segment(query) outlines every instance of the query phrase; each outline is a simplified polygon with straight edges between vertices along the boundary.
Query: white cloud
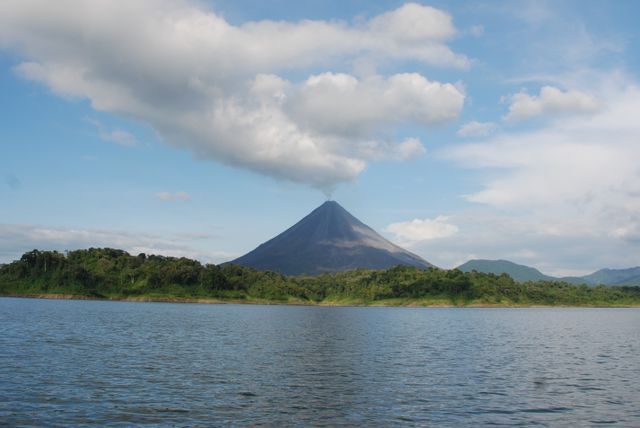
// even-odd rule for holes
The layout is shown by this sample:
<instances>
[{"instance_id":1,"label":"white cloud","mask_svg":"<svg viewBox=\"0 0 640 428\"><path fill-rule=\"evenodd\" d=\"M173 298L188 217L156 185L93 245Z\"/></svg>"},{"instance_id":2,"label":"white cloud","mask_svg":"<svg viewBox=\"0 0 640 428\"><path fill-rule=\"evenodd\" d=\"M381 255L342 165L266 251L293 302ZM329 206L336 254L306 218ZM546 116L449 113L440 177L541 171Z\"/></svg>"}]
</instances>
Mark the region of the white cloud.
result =
<instances>
[{"instance_id":1,"label":"white cloud","mask_svg":"<svg viewBox=\"0 0 640 428\"><path fill-rule=\"evenodd\" d=\"M492 133L496 130L496 125L492 122L486 122L470 121L462 126L457 132L456 134L461 137L479 137L486 136Z\"/></svg>"},{"instance_id":2,"label":"white cloud","mask_svg":"<svg viewBox=\"0 0 640 428\"><path fill-rule=\"evenodd\" d=\"M185 201L190 199L190 195L188 193L184 192L178 192L174 193L168 192L159 192L155 194L156 198L165 201Z\"/></svg>"},{"instance_id":3,"label":"white cloud","mask_svg":"<svg viewBox=\"0 0 640 428\"><path fill-rule=\"evenodd\" d=\"M124 130L115 128L107 133L99 135L106 141L111 141L121 145L128 146L132 146L137 144L136 138L128 132Z\"/></svg>"},{"instance_id":4,"label":"white cloud","mask_svg":"<svg viewBox=\"0 0 640 428\"><path fill-rule=\"evenodd\" d=\"M131 147L137 145L137 139L133 135L126 131L118 128L108 130L101 122L91 119L87 120L94 125L98 131L99 136L102 140L110 142L114 142L120 145L127 146Z\"/></svg>"},{"instance_id":5,"label":"white cloud","mask_svg":"<svg viewBox=\"0 0 640 428\"><path fill-rule=\"evenodd\" d=\"M460 229L454 224L452 224L447 216L438 216L433 219L416 219L409 221L394 223L387 226L386 231L394 234L396 240L406 245L411 245L418 242L427 241L444 238L457 234Z\"/></svg>"},{"instance_id":6,"label":"white cloud","mask_svg":"<svg viewBox=\"0 0 640 428\"><path fill-rule=\"evenodd\" d=\"M573 115L539 123L533 128L509 128L497 135L491 135L480 143L469 143L447 147L434 155L455 161L460 168L472 168L476 186L466 199L474 203L448 215L447 223L457 225L461 232L440 239L406 242L414 252L440 267L454 267L471 258L505 259L535 267L548 274L563 275L587 274L604 267L621 268L640 265L640 166L636 161L640 156L640 123L635 112L640 111L640 84L622 72L581 72L576 75L566 74L555 76L559 87L587 88L599 102L597 110L588 115Z\"/></svg>"},{"instance_id":7,"label":"white cloud","mask_svg":"<svg viewBox=\"0 0 640 428\"><path fill-rule=\"evenodd\" d=\"M128 2L61 0L53 10L47 1L8 1L0 2L0 46L16 49L27 59L15 69L23 77L40 82L61 96L88 99L94 109L128 117L151 125L170 144L192 150L197 156L222 162L277 178L305 183L326 190L357 176L366 167L368 148L392 127L408 123L428 125L458 117L465 95L451 84L430 81L418 74L397 74L389 77L373 76L360 80L343 73L314 74L301 83L285 80L277 74L330 67L344 68L344 64L371 63L410 60L438 66L468 68L469 59L451 51L445 42L457 33L449 15L437 9L410 3L365 22L352 23L304 20L299 22L256 21L234 26L196 1L174 0ZM121 130L105 133L104 138L122 143L133 141ZM328 92L317 91L319 84Z\"/></svg>"},{"instance_id":8,"label":"white cloud","mask_svg":"<svg viewBox=\"0 0 640 428\"><path fill-rule=\"evenodd\" d=\"M0 224L0 262L9 262L18 258L25 252L34 249L62 251L93 247L108 247L122 249L132 254L137 254L141 252L177 257L187 257L205 262L218 263L230 260L239 255L225 252L210 250L214 236L200 234L180 233L173 234L161 233L149 233L76 228L54 227L34 225Z\"/></svg>"},{"instance_id":9,"label":"white cloud","mask_svg":"<svg viewBox=\"0 0 640 428\"><path fill-rule=\"evenodd\" d=\"M626 240L613 240L606 236L589 234L571 236L541 234L537 227L536 218L505 212L500 212L489 206L476 206L448 216L448 222L459 227L460 232L443 238L419 241L403 241L402 245L410 247L412 251L438 266L445 268L453 268L471 259L504 259L534 267L549 275L563 276L588 274L604 267L622 268L638 265L640 261L637 250L637 242Z\"/></svg>"},{"instance_id":10,"label":"white cloud","mask_svg":"<svg viewBox=\"0 0 640 428\"><path fill-rule=\"evenodd\" d=\"M599 107L595 99L590 95L577 90L562 91L556 87L548 86L543 86L538 96L528 94L527 92L523 91L506 98L509 105L509 110L504 120L522 120L537 116L553 114L575 114L594 113Z\"/></svg>"},{"instance_id":11,"label":"white cloud","mask_svg":"<svg viewBox=\"0 0 640 428\"><path fill-rule=\"evenodd\" d=\"M455 35L456 31L452 24L450 16L446 13L437 9L428 6L424 6L414 3L408 3L393 11L385 13L372 19L369 23L369 27L372 32L392 35L393 39L406 43L420 43L426 40L445 40Z\"/></svg>"},{"instance_id":12,"label":"white cloud","mask_svg":"<svg viewBox=\"0 0 640 428\"><path fill-rule=\"evenodd\" d=\"M482 169L487 172L480 184L481 189L467 196L467 200L481 204L507 218L486 227L495 236L501 235L497 228L508 229L505 235L514 240L527 243L538 242L538 254L546 254L546 262L550 262L549 258L557 258L549 266L557 271L566 254L579 255L584 260L570 259L574 267L591 266L593 270L600 267L640 264L634 244L640 241L640 165L637 161L640 157L640 123L635 115L640 109L640 88L637 83L615 73L602 80L604 84L595 90L602 103L599 109L590 116L576 116L546 123L542 128L502 134L480 144L469 144L448 148L445 156L455 160L463 167ZM568 262L565 267L572 269Z\"/></svg>"},{"instance_id":13,"label":"white cloud","mask_svg":"<svg viewBox=\"0 0 640 428\"><path fill-rule=\"evenodd\" d=\"M399 160L407 160L414 159L423 155L426 153L426 150L422 144L419 139L413 138L407 138L401 143L397 145L396 153Z\"/></svg>"},{"instance_id":14,"label":"white cloud","mask_svg":"<svg viewBox=\"0 0 640 428\"><path fill-rule=\"evenodd\" d=\"M312 130L325 134L335 134L348 136L369 135L382 124L388 125L410 122L427 125L455 119L463 108L464 96L454 85L430 81L416 73L396 74L387 79L377 76L361 81L352 76L345 74L324 73L312 76L285 102L285 108L296 122Z\"/></svg>"},{"instance_id":15,"label":"white cloud","mask_svg":"<svg viewBox=\"0 0 640 428\"><path fill-rule=\"evenodd\" d=\"M421 157L426 153L426 149L419 139L413 138L406 138L400 143L395 143L376 141L372 141L364 142L358 145L358 154L364 158L372 160L378 160L389 159L399 161L406 161L415 159Z\"/></svg>"}]
</instances>

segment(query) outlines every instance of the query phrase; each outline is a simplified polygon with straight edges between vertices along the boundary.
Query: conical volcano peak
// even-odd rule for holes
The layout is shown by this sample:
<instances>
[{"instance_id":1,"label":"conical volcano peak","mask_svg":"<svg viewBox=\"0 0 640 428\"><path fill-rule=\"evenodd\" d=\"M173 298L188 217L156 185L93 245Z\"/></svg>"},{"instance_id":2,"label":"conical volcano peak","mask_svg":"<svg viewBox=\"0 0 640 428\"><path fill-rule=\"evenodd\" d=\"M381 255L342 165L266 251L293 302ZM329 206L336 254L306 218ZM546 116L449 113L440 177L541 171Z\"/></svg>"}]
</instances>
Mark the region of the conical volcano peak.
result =
<instances>
[{"instance_id":1,"label":"conical volcano peak","mask_svg":"<svg viewBox=\"0 0 640 428\"><path fill-rule=\"evenodd\" d=\"M232 262L264 270L272 270L287 274L315 274L331 271L339 271L359 268L384 269L400 264L426 268L433 266L419 257L401 248L387 240L351 214L334 200L327 200L300 221L274 238L262 244L254 250Z\"/></svg>"},{"instance_id":2,"label":"conical volcano peak","mask_svg":"<svg viewBox=\"0 0 640 428\"><path fill-rule=\"evenodd\" d=\"M327 200L322 204L315 209L314 211L319 210L329 211L330 210L338 210L342 211L347 212L339 203L334 200Z\"/></svg>"}]
</instances>

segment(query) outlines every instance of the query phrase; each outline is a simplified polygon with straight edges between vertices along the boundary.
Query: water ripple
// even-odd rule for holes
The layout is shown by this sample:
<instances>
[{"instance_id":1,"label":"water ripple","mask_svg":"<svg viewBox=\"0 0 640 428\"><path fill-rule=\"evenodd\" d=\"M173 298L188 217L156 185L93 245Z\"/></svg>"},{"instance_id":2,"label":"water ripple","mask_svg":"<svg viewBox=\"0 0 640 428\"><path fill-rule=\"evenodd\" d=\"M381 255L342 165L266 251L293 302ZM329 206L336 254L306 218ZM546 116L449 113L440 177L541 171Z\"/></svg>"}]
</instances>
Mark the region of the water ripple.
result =
<instances>
[{"instance_id":1,"label":"water ripple","mask_svg":"<svg viewBox=\"0 0 640 428\"><path fill-rule=\"evenodd\" d=\"M631 309L476 309L338 308L237 305L201 305L19 299L0 299L0 425L13 426L218 426L223 425L312 426L588 426L605 425L640 427L640 386L636 379L640 362L640 311Z\"/></svg>"}]
</instances>

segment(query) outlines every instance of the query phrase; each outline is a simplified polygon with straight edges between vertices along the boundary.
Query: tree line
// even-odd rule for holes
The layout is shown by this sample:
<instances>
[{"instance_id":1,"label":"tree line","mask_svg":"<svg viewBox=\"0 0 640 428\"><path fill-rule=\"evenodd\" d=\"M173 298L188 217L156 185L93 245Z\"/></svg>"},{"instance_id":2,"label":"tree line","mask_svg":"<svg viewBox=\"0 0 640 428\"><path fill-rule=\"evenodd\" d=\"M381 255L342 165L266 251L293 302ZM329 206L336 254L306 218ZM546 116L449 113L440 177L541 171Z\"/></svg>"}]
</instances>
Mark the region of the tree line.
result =
<instances>
[{"instance_id":1,"label":"tree line","mask_svg":"<svg viewBox=\"0 0 640 428\"><path fill-rule=\"evenodd\" d=\"M265 272L233 264L203 264L195 260L144 254L132 255L122 250L107 248L91 248L64 253L35 250L25 253L19 260L0 266L0 295L35 295L60 294L95 298L116 299L143 297L162 299L193 299L208 298L241 301L261 301L315 303L377 303L402 304L439 302L463 305L472 303L516 305L640 305L640 287L616 287L575 285L559 281L542 281L516 282L510 276L476 272L463 272L459 270L423 269L405 266L398 266L385 270L367 270L363 269L310 276L287 276L274 272Z\"/></svg>"}]
</instances>

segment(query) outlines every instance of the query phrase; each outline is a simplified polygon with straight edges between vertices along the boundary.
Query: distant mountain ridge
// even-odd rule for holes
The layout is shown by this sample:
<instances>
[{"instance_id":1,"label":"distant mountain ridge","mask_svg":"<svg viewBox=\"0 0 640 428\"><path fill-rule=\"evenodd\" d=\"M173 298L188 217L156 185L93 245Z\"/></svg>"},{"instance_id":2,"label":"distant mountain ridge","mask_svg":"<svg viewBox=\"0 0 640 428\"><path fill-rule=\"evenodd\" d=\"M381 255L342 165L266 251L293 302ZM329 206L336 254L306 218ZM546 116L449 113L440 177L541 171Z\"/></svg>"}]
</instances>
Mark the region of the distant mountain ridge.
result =
<instances>
[{"instance_id":1,"label":"distant mountain ridge","mask_svg":"<svg viewBox=\"0 0 640 428\"><path fill-rule=\"evenodd\" d=\"M633 268L619 269L609 269L607 268L599 270L589 275L581 277L593 284L620 285L640 285L640 267L631 267Z\"/></svg>"},{"instance_id":2,"label":"distant mountain ridge","mask_svg":"<svg viewBox=\"0 0 640 428\"><path fill-rule=\"evenodd\" d=\"M503 273L507 274L517 281L526 281L549 280L554 278L541 273L538 269L518 264L505 260L487 260L477 259L475 260L471 260L457 267L460 270L464 272L476 271L486 273L491 273L499 275Z\"/></svg>"},{"instance_id":3,"label":"distant mountain ridge","mask_svg":"<svg viewBox=\"0 0 640 428\"><path fill-rule=\"evenodd\" d=\"M600 284L612 286L625 285L640 285L640 267L636 267L624 269L601 269L591 274L579 277L555 277L547 275L534 268L504 260L488 260L479 259L475 260L471 260L457 267L460 271L467 272L475 270L479 272L499 274L506 273L517 281L525 281L548 280L563 281L575 284L600 285Z\"/></svg>"},{"instance_id":4,"label":"distant mountain ridge","mask_svg":"<svg viewBox=\"0 0 640 428\"><path fill-rule=\"evenodd\" d=\"M311 275L362 268L373 269L385 269L398 265L405 265L423 268L434 266L420 257L390 242L352 215L335 201L326 201L297 223L272 239L262 244L252 251L232 261L233 263L262 270L270 270L289 275L297 275L306 274Z\"/></svg>"}]
</instances>

